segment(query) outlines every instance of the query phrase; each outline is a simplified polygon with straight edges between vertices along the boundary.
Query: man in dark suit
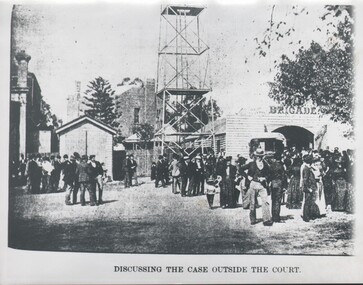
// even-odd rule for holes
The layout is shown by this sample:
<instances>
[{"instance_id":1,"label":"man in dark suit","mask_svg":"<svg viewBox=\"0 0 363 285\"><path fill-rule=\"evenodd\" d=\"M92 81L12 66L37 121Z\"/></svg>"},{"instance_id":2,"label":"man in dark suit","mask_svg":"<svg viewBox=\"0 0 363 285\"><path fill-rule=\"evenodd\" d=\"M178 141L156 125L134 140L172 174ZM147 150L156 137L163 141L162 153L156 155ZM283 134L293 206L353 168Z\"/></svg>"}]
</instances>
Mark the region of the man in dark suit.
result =
<instances>
[{"instance_id":1,"label":"man in dark suit","mask_svg":"<svg viewBox=\"0 0 363 285\"><path fill-rule=\"evenodd\" d=\"M188 196L192 196L195 185L195 179L197 164L196 166L195 158L192 158L190 162L188 163L187 168L187 174L189 183L188 188Z\"/></svg>"},{"instance_id":2,"label":"man in dark suit","mask_svg":"<svg viewBox=\"0 0 363 285\"><path fill-rule=\"evenodd\" d=\"M287 189L287 180L283 164L281 160L281 153L275 153L274 158L269 159L268 164L269 162L271 172L270 175L270 185L272 208L272 218L273 222L280 222L281 220L280 216L282 196L283 194L283 189Z\"/></svg>"},{"instance_id":3,"label":"man in dark suit","mask_svg":"<svg viewBox=\"0 0 363 285\"><path fill-rule=\"evenodd\" d=\"M223 209L227 204L227 199L226 190L224 186L225 179L223 179L225 175L227 166L226 161L222 155L220 155L216 163L216 175L218 175L222 177L222 180L220 184L220 205Z\"/></svg>"},{"instance_id":4,"label":"man in dark suit","mask_svg":"<svg viewBox=\"0 0 363 285\"><path fill-rule=\"evenodd\" d=\"M194 158L196 159L195 163L196 168L195 177L195 182L193 191L193 195L205 194L204 193L204 172L205 172L204 168L204 164L199 154Z\"/></svg>"},{"instance_id":5,"label":"man in dark suit","mask_svg":"<svg viewBox=\"0 0 363 285\"><path fill-rule=\"evenodd\" d=\"M131 165L129 156L127 153L125 160L123 162L123 170L125 174L125 178L124 179L125 183L125 188L131 187L132 183L130 175L131 168L130 165L130 163Z\"/></svg>"},{"instance_id":6,"label":"man in dark suit","mask_svg":"<svg viewBox=\"0 0 363 285\"><path fill-rule=\"evenodd\" d=\"M34 155L30 155L30 160L28 166L28 171L27 173L30 183L29 193L36 194L40 193L40 186L42 175L42 171L38 164L35 160L35 156Z\"/></svg>"},{"instance_id":7,"label":"man in dark suit","mask_svg":"<svg viewBox=\"0 0 363 285\"><path fill-rule=\"evenodd\" d=\"M61 158L58 154L56 157L52 156L51 157L51 162L54 168L52 172L51 173L50 182L51 180L51 187L53 192L57 192L58 190L59 183L60 179L60 176L62 168L60 160Z\"/></svg>"},{"instance_id":8,"label":"man in dark suit","mask_svg":"<svg viewBox=\"0 0 363 285\"><path fill-rule=\"evenodd\" d=\"M237 170L236 166L232 165L231 162L232 158L233 157L229 156L226 158L225 171L224 169L222 177L221 194L221 202L222 200L222 195L223 197L223 201L222 208L235 208L236 206L235 191L235 181Z\"/></svg>"},{"instance_id":9,"label":"man in dark suit","mask_svg":"<svg viewBox=\"0 0 363 285\"><path fill-rule=\"evenodd\" d=\"M71 194L75 193L74 192L74 188L76 171L76 164L75 159L73 155L72 154L69 161L68 156L66 153L63 157L64 161L62 165L63 173L63 179L65 186L66 191L65 202L66 205L72 205L71 201L70 200ZM73 204L77 203L76 202L76 201L73 195Z\"/></svg>"},{"instance_id":10,"label":"man in dark suit","mask_svg":"<svg viewBox=\"0 0 363 285\"><path fill-rule=\"evenodd\" d=\"M164 169L163 174L165 182L165 185L169 185L169 162L167 154L164 154L163 157L163 163Z\"/></svg>"},{"instance_id":11,"label":"man in dark suit","mask_svg":"<svg viewBox=\"0 0 363 285\"><path fill-rule=\"evenodd\" d=\"M184 197L186 196L186 189L188 181L187 165L188 165L190 161L189 156L185 156L180 158L180 169L181 187L180 185L181 191L181 196Z\"/></svg>"},{"instance_id":12,"label":"man in dark suit","mask_svg":"<svg viewBox=\"0 0 363 285\"><path fill-rule=\"evenodd\" d=\"M162 182L162 186L165 187L165 167L165 163L162 155L159 155L158 160L156 167L156 171L155 188L157 188L160 180Z\"/></svg>"},{"instance_id":13,"label":"man in dark suit","mask_svg":"<svg viewBox=\"0 0 363 285\"><path fill-rule=\"evenodd\" d=\"M138 184L137 171L137 163L134 159L134 157L132 153L130 156L130 165L129 169L130 173L129 174L130 178L130 182L132 186L132 180L134 177L135 181L135 186L139 185Z\"/></svg>"},{"instance_id":14,"label":"man in dark suit","mask_svg":"<svg viewBox=\"0 0 363 285\"><path fill-rule=\"evenodd\" d=\"M85 193L86 189L89 193L90 199L90 203L91 207L96 205L95 200L94 193L91 188L91 184L90 175L92 171L90 168L90 164L88 162L88 157L87 155L83 155L80 163L77 165L76 174L78 178L79 185L81 192L81 205L83 206L87 205L85 203Z\"/></svg>"}]
</instances>

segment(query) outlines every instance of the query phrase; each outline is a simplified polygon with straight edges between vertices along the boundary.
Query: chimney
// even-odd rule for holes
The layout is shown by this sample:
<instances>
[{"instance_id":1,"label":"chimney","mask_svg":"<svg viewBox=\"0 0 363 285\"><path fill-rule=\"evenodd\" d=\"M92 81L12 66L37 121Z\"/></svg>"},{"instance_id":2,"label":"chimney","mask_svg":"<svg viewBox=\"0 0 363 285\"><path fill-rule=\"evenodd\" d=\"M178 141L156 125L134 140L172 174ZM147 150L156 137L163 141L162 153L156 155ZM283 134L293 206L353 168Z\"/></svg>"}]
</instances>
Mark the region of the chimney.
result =
<instances>
[{"instance_id":1,"label":"chimney","mask_svg":"<svg viewBox=\"0 0 363 285\"><path fill-rule=\"evenodd\" d=\"M17 59L18 68L18 72L17 74L18 78L17 83L17 87L22 88L27 88L28 66L28 64L31 58L32 57L27 54L26 54L24 50L22 50L15 55L16 61Z\"/></svg>"},{"instance_id":2,"label":"chimney","mask_svg":"<svg viewBox=\"0 0 363 285\"><path fill-rule=\"evenodd\" d=\"M155 79L146 79L146 89L147 95L154 95L155 93Z\"/></svg>"}]
</instances>

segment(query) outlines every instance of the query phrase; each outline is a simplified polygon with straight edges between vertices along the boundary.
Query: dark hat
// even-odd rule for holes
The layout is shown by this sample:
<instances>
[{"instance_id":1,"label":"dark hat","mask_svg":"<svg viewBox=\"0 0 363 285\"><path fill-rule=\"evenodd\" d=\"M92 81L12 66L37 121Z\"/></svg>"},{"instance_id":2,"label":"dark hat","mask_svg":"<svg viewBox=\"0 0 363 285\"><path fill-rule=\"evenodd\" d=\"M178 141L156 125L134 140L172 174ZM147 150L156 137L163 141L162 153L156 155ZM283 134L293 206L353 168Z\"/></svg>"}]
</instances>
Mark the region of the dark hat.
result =
<instances>
[{"instance_id":1,"label":"dark hat","mask_svg":"<svg viewBox=\"0 0 363 285\"><path fill-rule=\"evenodd\" d=\"M90 155L89 159L90 157L90 159L95 158L95 155Z\"/></svg>"},{"instance_id":2,"label":"dark hat","mask_svg":"<svg viewBox=\"0 0 363 285\"><path fill-rule=\"evenodd\" d=\"M227 156L226 159L226 161L231 161L232 160L232 156Z\"/></svg>"},{"instance_id":3,"label":"dark hat","mask_svg":"<svg viewBox=\"0 0 363 285\"><path fill-rule=\"evenodd\" d=\"M64 159L68 159L68 155L66 154L64 155L63 156Z\"/></svg>"},{"instance_id":4,"label":"dark hat","mask_svg":"<svg viewBox=\"0 0 363 285\"><path fill-rule=\"evenodd\" d=\"M260 147L256 149L254 153L255 156L264 156L265 154L265 153L262 148L260 148Z\"/></svg>"},{"instance_id":5,"label":"dark hat","mask_svg":"<svg viewBox=\"0 0 363 285\"><path fill-rule=\"evenodd\" d=\"M73 154L76 159L81 157L79 153L78 152L74 152Z\"/></svg>"},{"instance_id":6,"label":"dark hat","mask_svg":"<svg viewBox=\"0 0 363 285\"><path fill-rule=\"evenodd\" d=\"M308 154L303 157L303 161L308 164L312 163L313 161L313 156L309 154Z\"/></svg>"},{"instance_id":7,"label":"dark hat","mask_svg":"<svg viewBox=\"0 0 363 285\"><path fill-rule=\"evenodd\" d=\"M81 159L82 157L82 160L88 160L88 156L86 155L82 155Z\"/></svg>"}]
</instances>

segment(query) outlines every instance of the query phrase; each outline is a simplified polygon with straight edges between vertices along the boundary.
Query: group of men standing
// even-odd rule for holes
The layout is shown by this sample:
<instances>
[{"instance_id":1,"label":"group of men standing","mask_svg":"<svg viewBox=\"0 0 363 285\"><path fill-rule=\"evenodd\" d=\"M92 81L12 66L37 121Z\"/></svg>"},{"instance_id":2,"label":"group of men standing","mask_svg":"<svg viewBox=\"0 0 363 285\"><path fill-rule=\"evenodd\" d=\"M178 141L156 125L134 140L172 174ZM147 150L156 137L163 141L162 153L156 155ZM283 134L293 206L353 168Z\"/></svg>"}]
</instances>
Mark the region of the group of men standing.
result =
<instances>
[{"instance_id":1,"label":"group of men standing","mask_svg":"<svg viewBox=\"0 0 363 285\"><path fill-rule=\"evenodd\" d=\"M31 154L28 161L22 161L20 165L20 173L21 181L27 182L28 193L36 194L57 192L59 189L59 185L62 168L61 161L60 162L61 157L59 156L43 157L39 154L35 155Z\"/></svg>"},{"instance_id":2,"label":"group of men standing","mask_svg":"<svg viewBox=\"0 0 363 285\"><path fill-rule=\"evenodd\" d=\"M125 179L125 188L129 188L130 187L135 185L136 186L138 185L137 172L137 163L134 158L133 154L126 154L126 157L124 161L123 162L123 169L125 176L124 181ZM133 185L133 179L135 180L135 184Z\"/></svg>"},{"instance_id":3,"label":"group of men standing","mask_svg":"<svg viewBox=\"0 0 363 285\"><path fill-rule=\"evenodd\" d=\"M80 198L82 206L86 205L85 198L85 192L88 191L90 199L90 205L92 206L104 203L102 199L104 170L100 162L96 160L95 155L85 155L81 156L76 152L69 157L66 153L63 157L63 161L60 156L43 157L39 154L35 155L31 154L25 163L23 174L27 183L27 187L28 193L34 194L49 193L61 191L66 191L65 201L66 205L72 205L77 203L77 195L80 190ZM96 191L98 188L98 197L96 197Z\"/></svg>"},{"instance_id":4,"label":"group of men standing","mask_svg":"<svg viewBox=\"0 0 363 285\"><path fill-rule=\"evenodd\" d=\"M152 167L152 180L155 179L155 185L156 189L161 181L163 187L169 184L169 177L172 176L172 193L176 194L180 193L182 197L191 196L204 195L205 176L208 175L210 162L207 155L202 158L199 154L193 157L173 154L171 163L169 163L167 156L160 155L156 164L154 163Z\"/></svg>"},{"instance_id":5,"label":"group of men standing","mask_svg":"<svg viewBox=\"0 0 363 285\"><path fill-rule=\"evenodd\" d=\"M90 206L98 205L103 203L102 195L103 193L103 181L104 171L100 162L96 160L95 154L90 156L84 155L80 156L77 152L69 157L66 153L63 157L64 158L63 167L63 179L66 192L65 201L66 205L73 205L77 203L77 195L80 190L80 201L82 206L86 206L85 197L85 192L88 191L90 200ZM98 198L96 194L98 188ZM71 195L73 200L71 203Z\"/></svg>"}]
</instances>

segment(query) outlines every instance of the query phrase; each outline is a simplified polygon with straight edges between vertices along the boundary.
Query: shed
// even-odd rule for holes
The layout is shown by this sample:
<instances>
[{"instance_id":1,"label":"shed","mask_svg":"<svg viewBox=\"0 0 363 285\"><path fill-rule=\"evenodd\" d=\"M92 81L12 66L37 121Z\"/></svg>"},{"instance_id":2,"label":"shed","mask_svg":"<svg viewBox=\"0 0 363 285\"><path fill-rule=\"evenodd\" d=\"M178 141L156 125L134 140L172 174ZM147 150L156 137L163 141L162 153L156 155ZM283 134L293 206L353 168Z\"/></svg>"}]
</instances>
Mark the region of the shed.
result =
<instances>
[{"instance_id":1,"label":"shed","mask_svg":"<svg viewBox=\"0 0 363 285\"><path fill-rule=\"evenodd\" d=\"M105 124L86 115L85 115L71 121L57 129L56 132L59 137L59 153L62 155L66 154L70 155L77 151L81 155L85 154L90 155L96 155L96 160L104 163L104 167L107 171L107 173L112 179L113 156L113 137L116 133L116 130Z\"/></svg>"}]
</instances>

